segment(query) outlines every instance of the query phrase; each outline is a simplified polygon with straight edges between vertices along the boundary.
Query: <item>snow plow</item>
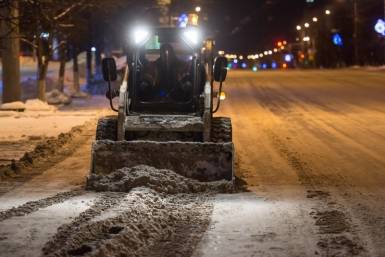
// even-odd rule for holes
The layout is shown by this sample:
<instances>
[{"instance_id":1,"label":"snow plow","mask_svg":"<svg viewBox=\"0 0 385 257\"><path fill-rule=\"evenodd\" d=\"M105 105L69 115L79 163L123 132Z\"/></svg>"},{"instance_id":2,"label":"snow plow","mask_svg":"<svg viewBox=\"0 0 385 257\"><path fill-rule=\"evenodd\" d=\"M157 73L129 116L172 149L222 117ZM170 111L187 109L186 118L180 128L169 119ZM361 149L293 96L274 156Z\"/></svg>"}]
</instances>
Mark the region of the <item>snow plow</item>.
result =
<instances>
[{"instance_id":1,"label":"snow plow","mask_svg":"<svg viewBox=\"0 0 385 257\"><path fill-rule=\"evenodd\" d=\"M114 58L104 58L102 64L103 76L108 85L107 97L113 110L118 115L101 118L98 122L95 140L92 147L92 155L91 174L108 174L120 168L145 164L160 169L170 169L184 176L202 181L233 180L233 150L231 119L224 117L213 117L219 108L222 94L222 86L227 74L227 60L223 57L215 57L213 40L201 41L199 29L195 27L180 28L164 27L154 29L138 28L133 30L131 43L127 55L127 65L122 73L119 90L113 90L111 83L118 81L116 64Z\"/></svg>"}]
</instances>

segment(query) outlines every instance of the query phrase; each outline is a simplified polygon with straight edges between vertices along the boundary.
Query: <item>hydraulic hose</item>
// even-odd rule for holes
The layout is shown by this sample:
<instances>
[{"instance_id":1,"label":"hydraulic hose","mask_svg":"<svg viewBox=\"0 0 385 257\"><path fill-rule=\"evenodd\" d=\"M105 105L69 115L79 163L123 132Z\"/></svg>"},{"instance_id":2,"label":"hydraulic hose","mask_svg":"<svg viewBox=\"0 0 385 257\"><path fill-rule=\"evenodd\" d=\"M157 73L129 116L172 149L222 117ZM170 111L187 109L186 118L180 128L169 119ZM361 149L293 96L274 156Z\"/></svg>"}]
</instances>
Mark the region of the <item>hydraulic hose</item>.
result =
<instances>
[{"instance_id":1,"label":"hydraulic hose","mask_svg":"<svg viewBox=\"0 0 385 257\"><path fill-rule=\"evenodd\" d=\"M222 90L222 88L223 82L220 82L219 91L218 90L217 101L216 108L212 111L213 115L215 113L219 110L220 106L220 101L221 103L220 97Z\"/></svg>"},{"instance_id":2,"label":"hydraulic hose","mask_svg":"<svg viewBox=\"0 0 385 257\"><path fill-rule=\"evenodd\" d=\"M111 83L109 80L108 82L109 98L110 106L113 111L118 112L118 111L113 105L112 99L113 99L111 84Z\"/></svg>"}]
</instances>

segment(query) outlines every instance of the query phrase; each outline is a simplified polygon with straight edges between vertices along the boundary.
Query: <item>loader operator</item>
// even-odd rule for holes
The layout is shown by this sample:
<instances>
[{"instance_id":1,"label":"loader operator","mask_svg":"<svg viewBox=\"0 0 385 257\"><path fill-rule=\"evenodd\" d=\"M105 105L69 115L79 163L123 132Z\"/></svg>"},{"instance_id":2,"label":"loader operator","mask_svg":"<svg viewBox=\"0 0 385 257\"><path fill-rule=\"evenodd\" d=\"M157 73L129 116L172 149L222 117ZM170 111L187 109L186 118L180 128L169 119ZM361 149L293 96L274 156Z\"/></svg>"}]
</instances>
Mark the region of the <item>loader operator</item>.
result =
<instances>
[{"instance_id":1,"label":"loader operator","mask_svg":"<svg viewBox=\"0 0 385 257\"><path fill-rule=\"evenodd\" d=\"M140 93L142 100L167 99L169 98L175 101L187 101L191 98L192 92L191 63L182 61L178 59L173 48L170 44L163 44L160 48L160 57L154 62L149 62L143 61L144 65L144 70L142 74L142 80L140 84Z\"/></svg>"}]
</instances>

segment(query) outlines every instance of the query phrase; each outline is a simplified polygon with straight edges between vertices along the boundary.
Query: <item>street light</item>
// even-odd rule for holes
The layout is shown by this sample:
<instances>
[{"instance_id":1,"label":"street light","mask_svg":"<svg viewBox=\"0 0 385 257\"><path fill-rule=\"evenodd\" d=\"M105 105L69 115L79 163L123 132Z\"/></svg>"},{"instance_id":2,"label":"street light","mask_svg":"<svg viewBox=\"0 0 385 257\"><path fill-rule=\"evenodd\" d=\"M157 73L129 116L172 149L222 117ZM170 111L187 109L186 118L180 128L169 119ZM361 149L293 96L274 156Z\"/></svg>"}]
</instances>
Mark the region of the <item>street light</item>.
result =
<instances>
[{"instance_id":1,"label":"street light","mask_svg":"<svg viewBox=\"0 0 385 257\"><path fill-rule=\"evenodd\" d=\"M296 28L299 32L302 28L300 25L297 25Z\"/></svg>"},{"instance_id":2,"label":"street light","mask_svg":"<svg viewBox=\"0 0 385 257\"><path fill-rule=\"evenodd\" d=\"M309 28L310 24L308 23L306 23L303 25L307 28Z\"/></svg>"},{"instance_id":3,"label":"street light","mask_svg":"<svg viewBox=\"0 0 385 257\"><path fill-rule=\"evenodd\" d=\"M313 19L313 22L318 22L318 18L317 17L313 17L312 21Z\"/></svg>"},{"instance_id":4,"label":"street light","mask_svg":"<svg viewBox=\"0 0 385 257\"><path fill-rule=\"evenodd\" d=\"M202 7L198 6L196 8L195 6L195 10L197 13L201 12L201 8Z\"/></svg>"},{"instance_id":5,"label":"street light","mask_svg":"<svg viewBox=\"0 0 385 257\"><path fill-rule=\"evenodd\" d=\"M332 14L331 13L331 12L328 8L326 11L325 9L325 14L328 15Z\"/></svg>"}]
</instances>

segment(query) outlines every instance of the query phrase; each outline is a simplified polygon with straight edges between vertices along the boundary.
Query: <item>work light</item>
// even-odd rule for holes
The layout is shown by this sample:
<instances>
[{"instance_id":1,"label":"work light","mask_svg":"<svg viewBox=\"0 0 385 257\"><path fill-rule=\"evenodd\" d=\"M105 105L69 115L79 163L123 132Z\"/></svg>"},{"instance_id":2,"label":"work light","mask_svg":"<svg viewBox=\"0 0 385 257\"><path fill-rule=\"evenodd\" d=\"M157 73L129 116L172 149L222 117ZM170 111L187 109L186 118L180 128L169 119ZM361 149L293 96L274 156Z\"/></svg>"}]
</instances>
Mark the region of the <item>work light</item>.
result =
<instances>
[{"instance_id":1,"label":"work light","mask_svg":"<svg viewBox=\"0 0 385 257\"><path fill-rule=\"evenodd\" d=\"M136 27L132 32L132 36L133 42L136 46L140 46L146 43L147 41L150 37L150 32L147 28L143 27Z\"/></svg>"},{"instance_id":2,"label":"work light","mask_svg":"<svg viewBox=\"0 0 385 257\"><path fill-rule=\"evenodd\" d=\"M182 37L186 43L190 45L191 47L195 47L198 46L201 39L200 31L196 28L188 28L182 32Z\"/></svg>"}]
</instances>

